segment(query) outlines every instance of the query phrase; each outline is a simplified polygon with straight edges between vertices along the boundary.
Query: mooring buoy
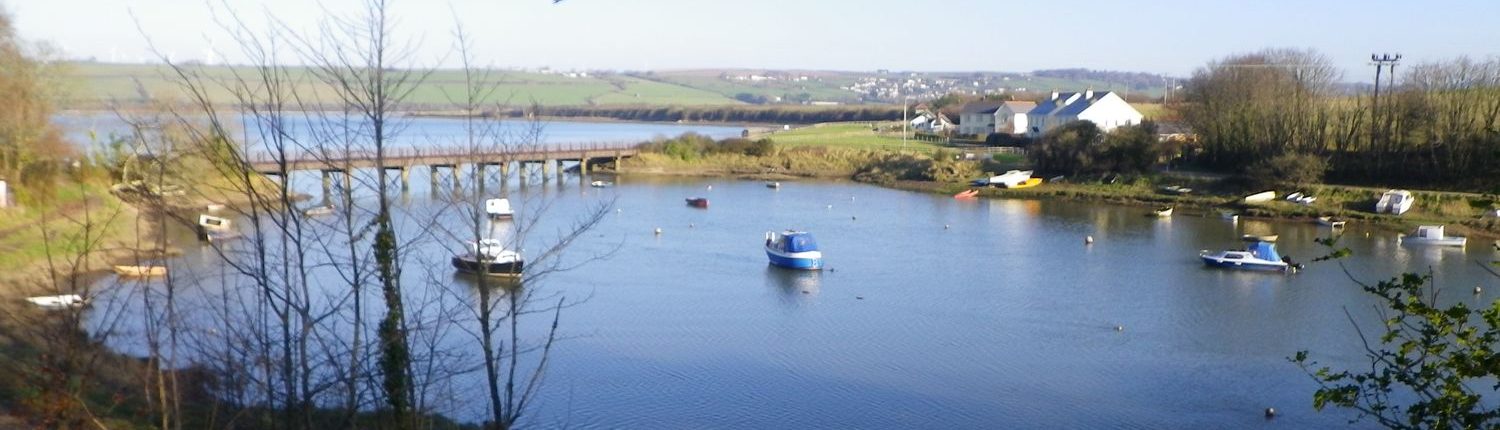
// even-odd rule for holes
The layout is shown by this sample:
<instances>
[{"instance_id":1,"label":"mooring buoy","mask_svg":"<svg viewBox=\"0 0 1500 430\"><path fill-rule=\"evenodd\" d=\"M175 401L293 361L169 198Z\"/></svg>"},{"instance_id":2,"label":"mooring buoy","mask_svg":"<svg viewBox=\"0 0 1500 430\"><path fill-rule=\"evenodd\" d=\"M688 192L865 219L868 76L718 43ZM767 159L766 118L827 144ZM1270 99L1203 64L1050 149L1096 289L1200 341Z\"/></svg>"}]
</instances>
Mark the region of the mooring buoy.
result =
<instances>
[{"instance_id":1,"label":"mooring buoy","mask_svg":"<svg viewBox=\"0 0 1500 430\"><path fill-rule=\"evenodd\" d=\"M662 229L658 227L654 229L654 234L659 235L663 234L662 233Z\"/></svg>"},{"instance_id":2,"label":"mooring buoy","mask_svg":"<svg viewBox=\"0 0 1500 430\"><path fill-rule=\"evenodd\" d=\"M1277 410L1273 407L1267 407L1264 412L1265 417L1269 419L1274 418L1277 414Z\"/></svg>"},{"instance_id":3,"label":"mooring buoy","mask_svg":"<svg viewBox=\"0 0 1500 430\"><path fill-rule=\"evenodd\" d=\"M1122 332L1124 328L1123 329L1123 325L1117 325L1116 324L1115 329L1118 332Z\"/></svg>"},{"instance_id":4,"label":"mooring buoy","mask_svg":"<svg viewBox=\"0 0 1500 430\"><path fill-rule=\"evenodd\" d=\"M1085 237L1084 242L1086 244L1091 244L1095 241L1091 235Z\"/></svg>"}]
</instances>

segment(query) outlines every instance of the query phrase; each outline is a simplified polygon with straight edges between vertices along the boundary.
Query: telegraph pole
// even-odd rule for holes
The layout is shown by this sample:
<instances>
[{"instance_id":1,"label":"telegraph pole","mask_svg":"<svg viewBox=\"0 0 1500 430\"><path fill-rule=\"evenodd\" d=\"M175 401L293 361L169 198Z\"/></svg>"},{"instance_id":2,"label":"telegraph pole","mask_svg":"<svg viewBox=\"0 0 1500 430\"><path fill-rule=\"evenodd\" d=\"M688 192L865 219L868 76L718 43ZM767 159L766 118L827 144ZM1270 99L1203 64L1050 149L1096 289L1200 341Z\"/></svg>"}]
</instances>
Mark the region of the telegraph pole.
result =
<instances>
[{"instance_id":1,"label":"telegraph pole","mask_svg":"<svg viewBox=\"0 0 1500 430\"><path fill-rule=\"evenodd\" d=\"M1378 101L1380 89L1381 72L1384 67L1389 67L1391 75L1391 85L1394 86L1394 68L1403 56L1398 53L1394 55L1388 54L1375 54L1371 53L1371 63L1376 69L1374 93L1372 100L1371 137L1371 146L1373 147L1375 142L1378 119Z\"/></svg>"}]
</instances>

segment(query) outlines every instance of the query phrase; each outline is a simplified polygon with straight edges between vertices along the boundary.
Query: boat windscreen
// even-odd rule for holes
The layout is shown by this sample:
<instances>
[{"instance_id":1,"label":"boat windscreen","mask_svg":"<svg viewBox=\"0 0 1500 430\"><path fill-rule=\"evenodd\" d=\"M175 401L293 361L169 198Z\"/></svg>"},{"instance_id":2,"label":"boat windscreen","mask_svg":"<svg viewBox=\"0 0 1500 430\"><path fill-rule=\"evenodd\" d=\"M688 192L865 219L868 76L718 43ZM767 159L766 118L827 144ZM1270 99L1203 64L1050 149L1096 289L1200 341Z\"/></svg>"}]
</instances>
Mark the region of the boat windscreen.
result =
<instances>
[{"instance_id":1,"label":"boat windscreen","mask_svg":"<svg viewBox=\"0 0 1500 430\"><path fill-rule=\"evenodd\" d=\"M786 252L800 252L815 251L817 250L817 246L816 242L812 236L807 234L798 234L789 236L786 245Z\"/></svg>"},{"instance_id":2,"label":"boat windscreen","mask_svg":"<svg viewBox=\"0 0 1500 430\"><path fill-rule=\"evenodd\" d=\"M1265 242L1256 242L1250 245L1249 249L1255 257L1263 260L1274 261L1280 261L1281 259L1273 244Z\"/></svg>"}]
</instances>

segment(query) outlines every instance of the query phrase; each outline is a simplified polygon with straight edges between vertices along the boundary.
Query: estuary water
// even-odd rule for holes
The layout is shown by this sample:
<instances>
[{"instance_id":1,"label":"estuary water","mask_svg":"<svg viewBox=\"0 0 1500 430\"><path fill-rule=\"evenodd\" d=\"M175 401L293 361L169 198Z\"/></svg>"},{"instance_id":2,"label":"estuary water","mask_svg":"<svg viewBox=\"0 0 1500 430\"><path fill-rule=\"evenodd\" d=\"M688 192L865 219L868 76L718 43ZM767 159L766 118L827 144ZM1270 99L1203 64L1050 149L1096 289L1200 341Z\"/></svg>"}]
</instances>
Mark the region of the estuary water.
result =
<instances>
[{"instance_id":1,"label":"estuary water","mask_svg":"<svg viewBox=\"0 0 1500 430\"><path fill-rule=\"evenodd\" d=\"M1350 412L1312 410L1313 382L1286 358L1305 348L1320 362L1341 367L1359 366L1362 350L1349 316L1368 332L1379 327L1373 300L1335 263L1312 263L1300 274L1249 273L1207 268L1196 257L1199 250L1237 247L1240 234L1279 234L1281 252L1305 263L1326 251L1312 241L1330 230L1309 222L1246 220L1235 222L1189 212L1160 220L1142 208L1057 201L990 199L970 201L843 182L784 182L779 191L754 181L694 178L571 176L508 191L522 220L537 220L542 237L570 225L587 209L613 203L604 219L568 250L567 262L604 257L548 278L536 288L581 301L561 311L561 336L529 423L548 428L1346 428ZM1433 272L1446 300L1482 304L1495 300L1500 283L1476 264L1497 258L1483 243L1462 250L1400 246L1397 232L1350 225L1341 239L1355 254L1342 263L1358 279L1369 283L1407 271ZM810 231L818 237L828 268L821 272L792 272L769 267L761 247L764 231L790 228ZM406 268L425 277L407 284L408 300L417 301L445 288L465 296L473 281L452 275L445 261L455 248L446 238L411 244L428 266ZM409 218L437 221L398 223L409 238L424 224L461 224L460 216L430 210L452 202L415 180L414 189L397 200ZM459 376L454 393L436 409L465 420L483 420L481 377ZM224 269L208 248L192 248L174 264L210 283L178 294L211 296ZM112 299L127 317L142 310L139 296L121 293ZM141 353L141 338L122 334L110 343L125 352ZM473 338L457 330L435 343L471 347ZM530 318L524 331L544 334L547 318ZM684 197L709 197L707 210L687 207ZM593 179L617 180L614 188L589 188ZM322 288L339 289L336 277L323 275ZM1281 412L1273 421L1261 415L1266 406Z\"/></svg>"}]
</instances>

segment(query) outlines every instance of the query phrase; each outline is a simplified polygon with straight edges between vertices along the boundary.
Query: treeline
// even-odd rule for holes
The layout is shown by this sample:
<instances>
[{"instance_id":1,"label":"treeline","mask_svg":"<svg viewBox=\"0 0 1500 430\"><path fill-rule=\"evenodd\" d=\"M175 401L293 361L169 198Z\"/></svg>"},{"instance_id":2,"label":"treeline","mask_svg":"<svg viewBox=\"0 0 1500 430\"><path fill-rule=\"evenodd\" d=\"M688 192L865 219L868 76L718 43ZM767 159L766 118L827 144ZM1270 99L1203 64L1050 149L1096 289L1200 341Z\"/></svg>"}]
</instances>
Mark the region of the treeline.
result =
<instances>
[{"instance_id":1,"label":"treeline","mask_svg":"<svg viewBox=\"0 0 1500 430\"><path fill-rule=\"evenodd\" d=\"M1047 174L1083 175L1117 173L1134 174L1146 173L1176 155L1178 150L1175 142L1158 140L1156 136L1156 125L1149 121L1136 125L1118 127L1106 133L1090 121L1073 121L1049 131L1028 147L1027 155L1037 170Z\"/></svg>"},{"instance_id":2,"label":"treeline","mask_svg":"<svg viewBox=\"0 0 1500 430\"><path fill-rule=\"evenodd\" d=\"M741 138L729 138L717 141L709 137L700 134L689 132L670 139L660 139L650 142L643 143L637 147L643 151L660 153L686 161L695 159L714 154L739 154L758 157L770 155L775 153L775 144L769 139L752 140Z\"/></svg>"},{"instance_id":3,"label":"treeline","mask_svg":"<svg viewBox=\"0 0 1500 430\"><path fill-rule=\"evenodd\" d=\"M1083 68L1069 68L1067 69L1057 69L1039 70L1031 72L1032 76L1074 80L1090 80L1103 81L1122 84L1133 90L1144 90L1165 85L1163 81L1165 77L1161 75L1141 72L1130 72L1094 70Z\"/></svg>"},{"instance_id":4,"label":"treeline","mask_svg":"<svg viewBox=\"0 0 1500 430\"><path fill-rule=\"evenodd\" d=\"M1500 189L1500 58L1477 61L1466 58L1412 65L1382 85L1380 95L1345 96L1337 83L1341 76L1328 58L1313 51L1275 49L1227 57L1197 70L1188 84L1183 103L1174 107L1198 138L1192 161L1212 169L1243 172L1274 171L1269 164L1295 165L1338 183L1411 186L1490 191Z\"/></svg>"},{"instance_id":5,"label":"treeline","mask_svg":"<svg viewBox=\"0 0 1500 430\"><path fill-rule=\"evenodd\" d=\"M608 118L633 121L665 121L762 123L785 124L804 124L832 122L901 120L902 116L901 106L826 106L812 107L790 106L720 106L698 107L636 106L543 106L533 108L508 110L499 114L511 117L525 117L531 115L576 118Z\"/></svg>"}]
</instances>

